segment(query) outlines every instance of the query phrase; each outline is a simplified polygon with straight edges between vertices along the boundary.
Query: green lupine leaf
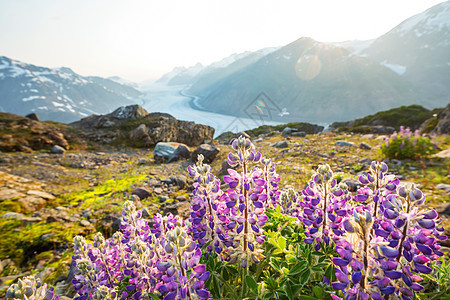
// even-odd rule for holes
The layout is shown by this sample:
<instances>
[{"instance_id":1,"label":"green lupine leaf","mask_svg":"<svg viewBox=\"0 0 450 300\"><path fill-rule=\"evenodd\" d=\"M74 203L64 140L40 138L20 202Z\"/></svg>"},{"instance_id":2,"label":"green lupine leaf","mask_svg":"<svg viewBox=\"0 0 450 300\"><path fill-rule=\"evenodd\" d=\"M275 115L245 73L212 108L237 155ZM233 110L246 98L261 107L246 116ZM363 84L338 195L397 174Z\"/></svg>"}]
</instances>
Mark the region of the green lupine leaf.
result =
<instances>
[{"instance_id":1,"label":"green lupine leaf","mask_svg":"<svg viewBox=\"0 0 450 300\"><path fill-rule=\"evenodd\" d=\"M255 280L251 276L247 275L245 278L245 279L247 286L248 287L252 290L251 291L255 293L256 294L257 294L258 288L258 286Z\"/></svg>"}]
</instances>

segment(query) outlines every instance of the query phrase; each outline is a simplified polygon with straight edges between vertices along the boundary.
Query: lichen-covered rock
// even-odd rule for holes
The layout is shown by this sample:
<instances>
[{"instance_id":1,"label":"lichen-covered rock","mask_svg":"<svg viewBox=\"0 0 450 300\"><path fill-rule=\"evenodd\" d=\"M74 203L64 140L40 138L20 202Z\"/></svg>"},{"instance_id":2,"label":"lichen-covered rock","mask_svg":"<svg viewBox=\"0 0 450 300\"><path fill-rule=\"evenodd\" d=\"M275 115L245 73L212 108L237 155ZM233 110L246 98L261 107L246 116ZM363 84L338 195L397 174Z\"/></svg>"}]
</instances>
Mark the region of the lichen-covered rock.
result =
<instances>
[{"instance_id":1,"label":"lichen-covered rock","mask_svg":"<svg viewBox=\"0 0 450 300\"><path fill-rule=\"evenodd\" d=\"M136 105L121 108L110 114L98 116L94 115L83 119L70 125L76 128L82 129L81 136L87 139L102 143L109 143L114 142L131 146L142 147L150 147L155 145L160 142L176 142L185 144L189 146L197 146L201 144L206 140L212 140L214 133L214 128L206 125L197 124L193 122L181 121L166 113L148 113L141 107Z\"/></svg>"}]
</instances>

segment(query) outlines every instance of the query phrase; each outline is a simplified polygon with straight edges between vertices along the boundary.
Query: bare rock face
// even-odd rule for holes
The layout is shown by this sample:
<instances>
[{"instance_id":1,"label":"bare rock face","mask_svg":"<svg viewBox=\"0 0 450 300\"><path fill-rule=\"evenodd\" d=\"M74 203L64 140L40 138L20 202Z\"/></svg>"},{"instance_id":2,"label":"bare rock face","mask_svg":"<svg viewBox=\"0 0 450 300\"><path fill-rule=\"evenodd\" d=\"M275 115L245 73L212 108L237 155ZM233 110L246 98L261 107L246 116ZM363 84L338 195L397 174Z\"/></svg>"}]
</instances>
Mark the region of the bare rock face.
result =
<instances>
[{"instance_id":1,"label":"bare rock face","mask_svg":"<svg viewBox=\"0 0 450 300\"><path fill-rule=\"evenodd\" d=\"M113 141L120 141L131 146L144 147L151 147L160 142L174 142L186 144L188 146L197 146L201 144L206 140L213 140L214 130L212 127L191 122L178 120L169 114L161 113L149 113L138 105L122 107L110 114L98 116L94 115L69 125L82 129L82 137L102 143L109 143Z\"/></svg>"},{"instance_id":2,"label":"bare rock face","mask_svg":"<svg viewBox=\"0 0 450 300\"><path fill-rule=\"evenodd\" d=\"M434 134L450 134L450 102L443 111L439 113L438 117L439 121L435 128L433 129L431 133Z\"/></svg>"},{"instance_id":3,"label":"bare rock face","mask_svg":"<svg viewBox=\"0 0 450 300\"><path fill-rule=\"evenodd\" d=\"M149 134L149 130L145 124L140 124L137 128L131 131L129 135L130 140L137 141L141 141L143 145L144 146L149 147L155 144L154 141Z\"/></svg>"}]
</instances>

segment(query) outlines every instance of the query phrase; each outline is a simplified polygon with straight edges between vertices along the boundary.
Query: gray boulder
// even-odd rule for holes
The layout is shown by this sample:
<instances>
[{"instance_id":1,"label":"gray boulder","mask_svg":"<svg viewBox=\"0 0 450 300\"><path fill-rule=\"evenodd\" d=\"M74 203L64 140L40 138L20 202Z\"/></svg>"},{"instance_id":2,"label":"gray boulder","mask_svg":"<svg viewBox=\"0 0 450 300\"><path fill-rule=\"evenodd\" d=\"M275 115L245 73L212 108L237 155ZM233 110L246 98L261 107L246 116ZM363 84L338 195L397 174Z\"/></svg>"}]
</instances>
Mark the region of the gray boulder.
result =
<instances>
[{"instance_id":1,"label":"gray boulder","mask_svg":"<svg viewBox=\"0 0 450 300\"><path fill-rule=\"evenodd\" d=\"M151 194L149 190L145 188L137 188L132 191L132 195L136 195L137 196L142 200L148 198Z\"/></svg>"},{"instance_id":2,"label":"gray boulder","mask_svg":"<svg viewBox=\"0 0 450 300\"><path fill-rule=\"evenodd\" d=\"M40 119L36 113L31 113L27 115L26 116L26 117L32 120L39 121L40 121Z\"/></svg>"},{"instance_id":3,"label":"gray boulder","mask_svg":"<svg viewBox=\"0 0 450 300\"><path fill-rule=\"evenodd\" d=\"M279 148L287 148L289 146L287 141L280 141L269 145L269 146Z\"/></svg>"},{"instance_id":4,"label":"gray boulder","mask_svg":"<svg viewBox=\"0 0 450 300\"><path fill-rule=\"evenodd\" d=\"M186 177L182 175L177 175L179 176L172 176L169 178L173 184L174 184L181 188L184 188L186 184Z\"/></svg>"},{"instance_id":5,"label":"gray boulder","mask_svg":"<svg viewBox=\"0 0 450 300\"><path fill-rule=\"evenodd\" d=\"M450 134L450 103L449 103L444 110L439 113L438 117L439 121L435 128L432 131L433 134Z\"/></svg>"},{"instance_id":6,"label":"gray boulder","mask_svg":"<svg viewBox=\"0 0 450 300\"><path fill-rule=\"evenodd\" d=\"M371 146L365 142L361 142L359 146L359 148L369 150L371 149Z\"/></svg>"},{"instance_id":7,"label":"gray boulder","mask_svg":"<svg viewBox=\"0 0 450 300\"><path fill-rule=\"evenodd\" d=\"M64 148L58 145L54 145L50 151L51 153L56 154L63 154L67 151Z\"/></svg>"},{"instance_id":8,"label":"gray boulder","mask_svg":"<svg viewBox=\"0 0 450 300\"><path fill-rule=\"evenodd\" d=\"M357 145L356 144L352 142L342 141L337 141L335 144L335 146L342 147L357 147Z\"/></svg>"},{"instance_id":9,"label":"gray boulder","mask_svg":"<svg viewBox=\"0 0 450 300\"><path fill-rule=\"evenodd\" d=\"M306 133L302 131L298 132L292 132L291 135L293 136L302 137L306 137Z\"/></svg>"},{"instance_id":10,"label":"gray boulder","mask_svg":"<svg viewBox=\"0 0 450 300\"><path fill-rule=\"evenodd\" d=\"M213 162L219 152L219 149L212 145L206 144L201 144L192 154L192 160L197 163L198 155L201 154L204 156L204 162L209 164Z\"/></svg>"},{"instance_id":11,"label":"gray boulder","mask_svg":"<svg viewBox=\"0 0 450 300\"><path fill-rule=\"evenodd\" d=\"M179 144L179 145L169 158L168 161L169 163L175 161L177 161L181 159L187 159L191 157L191 152L189 148L189 147L184 144Z\"/></svg>"},{"instance_id":12,"label":"gray boulder","mask_svg":"<svg viewBox=\"0 0 450 300\"><path fill-rule=\"evenodd\" d=\"M297 130L289 127L285 127L282 132L282 136L285 137L286 137L292 134L294 132L292 131L296 131Z\"/></svg>"},{"instance_id":13,"label":"gray boulder","mask_svg":"<svg viewBox=\"0 0 450 300\"><path fill-rule=\"evenodd\" d=\"M148 127L144 124L140 124L140 125L129 133L129 136L130 140L137 142L142 144L142 146L148 147L155 144L152 138L150 137Z\"/></svg>"},{"instance_id":14,"label":"gray boulder","mask_svg":"<svg viewBox=\"0 0 450 300\"><path fill-rule=\"evenodd\" d=\"M157 161L167 161L174 153L180 144L179 143L171 142L160 142L156 144L154 151L154 159Z\"/></svg>"}]
</instances>

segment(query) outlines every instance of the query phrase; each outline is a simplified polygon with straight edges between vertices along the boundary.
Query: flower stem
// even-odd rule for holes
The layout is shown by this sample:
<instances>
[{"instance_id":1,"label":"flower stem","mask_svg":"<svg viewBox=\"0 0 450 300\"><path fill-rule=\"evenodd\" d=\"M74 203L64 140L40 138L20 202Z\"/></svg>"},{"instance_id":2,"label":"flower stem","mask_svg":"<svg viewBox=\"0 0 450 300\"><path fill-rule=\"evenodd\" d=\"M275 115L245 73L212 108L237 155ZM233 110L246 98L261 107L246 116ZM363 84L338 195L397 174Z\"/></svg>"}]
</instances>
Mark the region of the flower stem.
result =
<instances>
[{"instance_id":1,"label":"flower stem","mask_svg":"<svg viewBox=\"0 0 450 300\"><path fill-rule=\"evenodd\" d=\"M245 205L244 212L244 219L245 217L244 226L244 231L243 244L244 242L243 249L245 254L247 250L247 244L248 224L248 195L244 185L245 185L245 179L247 175L247 169L246 162L244 162L243 165L243 174L242 178L243 182L244 205Z\"/></svg>"}]
</instances>

